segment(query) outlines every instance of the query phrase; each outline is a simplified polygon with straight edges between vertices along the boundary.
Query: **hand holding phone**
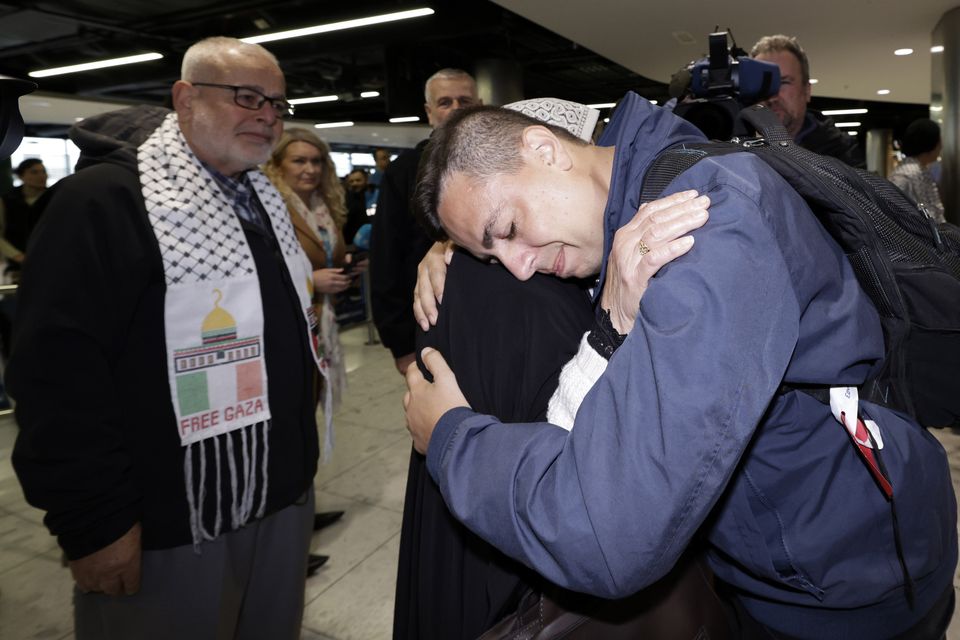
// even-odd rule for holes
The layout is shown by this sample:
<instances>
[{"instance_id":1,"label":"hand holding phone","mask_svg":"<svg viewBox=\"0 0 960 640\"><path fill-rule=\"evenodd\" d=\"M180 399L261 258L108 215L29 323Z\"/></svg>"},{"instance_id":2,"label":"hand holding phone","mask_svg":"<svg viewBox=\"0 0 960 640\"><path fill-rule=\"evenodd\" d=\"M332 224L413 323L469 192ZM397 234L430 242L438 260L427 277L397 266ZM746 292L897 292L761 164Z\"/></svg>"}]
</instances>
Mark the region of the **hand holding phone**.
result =
<instances>
[{"instance_id":1,"label":"hand holding phone","mask_svg":"<svg viewBox=\"0 0 960 640\"><path fill-rule=\"evenodd\" d=\"M365 262L368 256L368 252L364 251L359 251L349 254L351 257L350 261L345 264L342 272L345 274L353 274L356 270L356 275L358 275L364 271L366 266ZM357 267L363 267L359 269L359 271Z\"/></svg>"}]
</instances>

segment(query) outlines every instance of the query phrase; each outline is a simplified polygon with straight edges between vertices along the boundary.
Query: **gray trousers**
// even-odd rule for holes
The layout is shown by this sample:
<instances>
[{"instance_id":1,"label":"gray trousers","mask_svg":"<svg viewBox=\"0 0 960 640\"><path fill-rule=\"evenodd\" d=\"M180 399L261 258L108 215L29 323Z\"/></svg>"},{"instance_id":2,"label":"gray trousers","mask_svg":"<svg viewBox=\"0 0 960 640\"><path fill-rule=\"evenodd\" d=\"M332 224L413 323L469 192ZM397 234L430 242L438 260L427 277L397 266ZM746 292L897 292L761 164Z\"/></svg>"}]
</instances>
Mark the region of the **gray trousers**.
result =
<instances>
[{"instance_id":1,"label":"gray trousers","mask_svg":"<svg viewBox=\"0 0 960 640\"><path fill-rule=\"evenodd\" d=\"M314 496L312 487L297 503L243 528L202 544L200 554L195 553L192 545L142 553L141 590L133 596L108 596L104 594L83 594L75 590L75 640L299 640L302 619L307 556L311 539L314 511Z\"/></svg>"}]
</instances>

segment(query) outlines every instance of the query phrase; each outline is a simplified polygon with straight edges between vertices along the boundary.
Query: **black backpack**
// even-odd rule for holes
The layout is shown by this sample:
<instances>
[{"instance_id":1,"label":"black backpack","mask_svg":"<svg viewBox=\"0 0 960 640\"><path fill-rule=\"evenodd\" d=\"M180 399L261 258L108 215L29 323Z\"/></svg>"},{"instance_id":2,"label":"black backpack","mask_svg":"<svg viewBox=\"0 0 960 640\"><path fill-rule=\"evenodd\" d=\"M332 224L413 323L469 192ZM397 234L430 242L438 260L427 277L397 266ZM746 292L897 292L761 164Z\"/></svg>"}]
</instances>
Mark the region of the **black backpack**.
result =
<instances>
[{"instance_id":1,"label":"black backpack","mask_svg":"<svg viewBox=\"0 0 960 640\"><path fill-rule=\"evenodd\" d=\"M889 181L830 157L819 155L798 146L770 110L758 105L740 111L738 127L743 131L756 131L756 137L736 137L729 141L676 146L661 153L649 168L642 184L641 203L659 198L673 179L705 157L740 152L754 153L780 174L804 199L850 260L862 288L874 303L882 321L885 340L886 359L860 389L860 398L912 414L922 426L960 426L960 229L950 224L938 224Z\"/></svg>"}]
</instances>

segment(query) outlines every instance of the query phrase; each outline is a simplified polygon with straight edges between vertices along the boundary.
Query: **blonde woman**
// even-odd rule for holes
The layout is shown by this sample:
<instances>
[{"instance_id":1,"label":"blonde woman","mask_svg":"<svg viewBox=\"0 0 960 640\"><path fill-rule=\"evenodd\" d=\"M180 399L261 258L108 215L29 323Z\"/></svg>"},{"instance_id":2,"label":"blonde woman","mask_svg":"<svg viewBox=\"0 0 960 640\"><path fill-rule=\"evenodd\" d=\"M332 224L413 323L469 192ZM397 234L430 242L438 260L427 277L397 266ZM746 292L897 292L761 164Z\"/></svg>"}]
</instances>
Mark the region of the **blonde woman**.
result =
<instances>
[{"instance_id":1,"label":"blonde woman","mask_svg":"<svg viewBox=\"0 0 960 640\"><path fill-rule=\"evenodd\" d=\"M328 145L311 131L292 127L284 132L265 167L265 172L283 196L300 243L311 263L316 310L325 354L329 362L328 374L329 396L324 388L319 398L330 398L324 404L328 431L324 443L324 457L328 457L332 446L331 415L339 405L346 382L346 374L333 306L332 296L349 288L358 274L366 267L366 261L359 262L356 269L347 274L344 268L349 262L342 233L342 226L346 218L346 209L343 189L335 171ZM319 529L338 520L342 511L316 513L314 530ZM310 556L308 575L328 560L326 556Z\"/></svg>"}]
</instances>

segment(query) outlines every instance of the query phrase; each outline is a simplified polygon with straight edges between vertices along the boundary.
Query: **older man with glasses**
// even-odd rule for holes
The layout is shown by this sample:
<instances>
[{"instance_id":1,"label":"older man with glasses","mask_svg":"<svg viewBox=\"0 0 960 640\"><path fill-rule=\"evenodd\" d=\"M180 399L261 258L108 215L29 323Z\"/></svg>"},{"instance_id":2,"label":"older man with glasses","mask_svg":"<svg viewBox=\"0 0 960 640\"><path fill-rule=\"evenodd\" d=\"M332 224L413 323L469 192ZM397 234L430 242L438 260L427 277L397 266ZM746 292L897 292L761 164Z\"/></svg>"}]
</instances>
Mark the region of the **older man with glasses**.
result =
<instances>
[{"instance_id":1,"label":"older man with glasses","mask_svg":"<svg viewBox=\"0 0 960 640\"><path fill-rule=\"evenodd\" d=\"M224 37L195 43L184 55L181 79L172 86L174 111L143 106L86 119L71 132L82 152L77 174L62 182L34 239L24 274L9 379L18 400L17 417L21 430L14 451L14 464L28 501L46 512L45 523L63 548L76 584L76 639L103 638L299 638L307 555L314 515L312 481L319 456L312 381L320 371L308 268L281 198L257 167L266 160L292 110L284 96L285 80L275 58L263 48Z\"/></svg>"}]
</instances>

